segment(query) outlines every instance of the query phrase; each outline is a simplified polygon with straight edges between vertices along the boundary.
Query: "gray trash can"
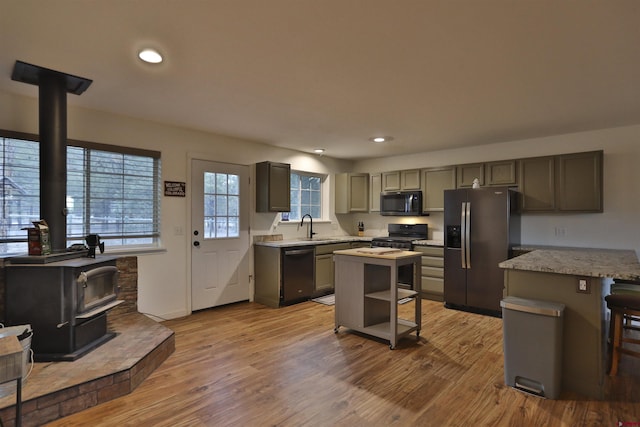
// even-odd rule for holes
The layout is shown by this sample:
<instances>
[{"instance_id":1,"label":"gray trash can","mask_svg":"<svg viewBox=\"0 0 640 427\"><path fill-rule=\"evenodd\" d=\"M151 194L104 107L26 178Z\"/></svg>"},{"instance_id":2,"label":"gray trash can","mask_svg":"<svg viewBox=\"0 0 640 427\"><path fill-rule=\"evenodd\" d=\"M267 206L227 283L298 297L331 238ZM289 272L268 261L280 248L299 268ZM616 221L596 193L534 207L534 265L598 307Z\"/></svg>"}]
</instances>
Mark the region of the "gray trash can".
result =
<instances>
[{"instance_id":1,"label":"gray trash can","mask_svg":"<svg viewBox=\"0 0 640 427\"><path fill-rule=\"evenodd\" d=\"M559 396L561 387L562 349L562 336L563 328L564 304L513 297L506 297L501 301L503 324L504 365L505 381L507 385L531 394L551 399L555 399Z\"/></svg>"}]
</instances>

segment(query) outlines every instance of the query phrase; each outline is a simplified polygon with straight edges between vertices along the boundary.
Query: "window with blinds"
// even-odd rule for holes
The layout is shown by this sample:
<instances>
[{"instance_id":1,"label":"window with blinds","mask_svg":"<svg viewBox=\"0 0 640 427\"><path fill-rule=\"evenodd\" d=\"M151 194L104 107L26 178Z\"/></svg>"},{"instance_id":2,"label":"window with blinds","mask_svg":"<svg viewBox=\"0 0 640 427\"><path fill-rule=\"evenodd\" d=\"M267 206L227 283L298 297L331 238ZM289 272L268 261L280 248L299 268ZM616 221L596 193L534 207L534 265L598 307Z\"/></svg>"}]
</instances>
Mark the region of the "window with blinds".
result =
<instances>
[{"instance_id":1,"label":"window with blinds","mask_svg":"<svg viewBox=\"0 0 640 427\"><path fill-rule=\"evenodd\" d=\"M80 141L68 141L67 154L67 244L83 243L86 234L97 234L110 246L156 246L160 236L160 153L158 152L97 144ZM26 253L26 231L21 228L32 226L30 222L40 219L39 196L39 143L25 138L0 137L2 148L2 193L2 215L0 226L0 253Z\"/></svg>"},{"instance_id":2,"label":"window with blinds","mask_svg":"<svg viewBox=\"0 0 640 427\"><path fill-rule=\"evenodd\" d=\"M0 189L1 214L0 219L0 253L14 253L27 252L26 232L23 228L33 226L31 221L38 220L40 211L39 202L40 185L39 180L39 150L38 143L28 140L0 137L1 152L0 167L2 185Z\"/></svg>"}]
</instances>

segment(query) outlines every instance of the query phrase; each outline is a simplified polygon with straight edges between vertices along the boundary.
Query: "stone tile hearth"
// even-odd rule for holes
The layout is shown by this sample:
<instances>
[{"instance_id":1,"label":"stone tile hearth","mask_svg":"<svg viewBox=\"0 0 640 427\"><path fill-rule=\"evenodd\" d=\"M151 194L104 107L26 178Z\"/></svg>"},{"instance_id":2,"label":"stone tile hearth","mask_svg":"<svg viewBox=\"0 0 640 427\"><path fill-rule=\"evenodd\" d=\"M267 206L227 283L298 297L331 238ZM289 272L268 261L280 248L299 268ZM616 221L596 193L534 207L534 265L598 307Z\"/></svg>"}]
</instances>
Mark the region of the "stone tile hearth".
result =
<instances>
[{"instance_id":1,"label":"stone tile hearth","mask_svg":"<svg viewBox=\"0 0 640 427\"><path fill-rule=\"evenodd\" d=\"M174 351L175 344L173 331L139 313L127 313L109 318L109 330L116 332L117 336L74 362L55 362L35 363L32 371L24 382L22 396L23 426L37 426L130 393ZM0 396L0 417L4 426L13 426L15 422L15 393L8 395Z\"/></svg>"}]
</instances>

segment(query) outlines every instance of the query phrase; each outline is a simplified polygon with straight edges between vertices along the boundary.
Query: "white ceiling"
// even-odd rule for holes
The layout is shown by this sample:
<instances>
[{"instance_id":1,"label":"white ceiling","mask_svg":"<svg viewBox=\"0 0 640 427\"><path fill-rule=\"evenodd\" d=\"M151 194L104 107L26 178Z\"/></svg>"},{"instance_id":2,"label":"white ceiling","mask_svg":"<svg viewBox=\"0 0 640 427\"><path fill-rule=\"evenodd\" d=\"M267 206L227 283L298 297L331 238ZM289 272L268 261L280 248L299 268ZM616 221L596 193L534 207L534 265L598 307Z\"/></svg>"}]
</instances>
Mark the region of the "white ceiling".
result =
<instances>
[{"instance_id":1,"label":"white ceiling","mask_svg":"<svg viewBox=\"0 0 640 427\"><path fill-rule=\"evenodd\" d=\"M326 148L326 155L339 158L367 158L484 144L640 123L640 0L144 0L0 0L0 90L37 97L37 87L10 80L16 59L94 80L84 95L68 95L68 104L249 139L309 152L318 147ZM144 65L135 57L138 49L149 44L165 54L166 62L158 66ZM396 140L376 147L368 137L389 134Z\"/></svg>"}]
</instances>

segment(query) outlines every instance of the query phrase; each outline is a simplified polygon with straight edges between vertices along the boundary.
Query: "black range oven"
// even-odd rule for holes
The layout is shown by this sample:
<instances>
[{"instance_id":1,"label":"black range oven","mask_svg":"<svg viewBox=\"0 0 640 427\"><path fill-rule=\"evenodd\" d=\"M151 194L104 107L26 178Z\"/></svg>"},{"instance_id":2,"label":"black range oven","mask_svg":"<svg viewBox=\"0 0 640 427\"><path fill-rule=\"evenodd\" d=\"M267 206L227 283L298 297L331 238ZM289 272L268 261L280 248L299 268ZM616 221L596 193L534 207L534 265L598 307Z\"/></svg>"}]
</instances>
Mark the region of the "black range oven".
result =
<instances>
[{"instance_id":1,"label":"black range oven","mask_svg":"<svg viewBox=\"0 0 640 427\"><path fill-rule=\"evenodd\" d=\"M372 239L371 247L386 247L395 248L403 250L412 250L413 246L412 242L416 240L426 240L428 237L428 224L397 224L393 223L388 225L388 236L384 237L376 237ZM413 288L413 265L400 266L398 272L398 279L400 287L411 289Z\"/></svg>"}]
</instances>

